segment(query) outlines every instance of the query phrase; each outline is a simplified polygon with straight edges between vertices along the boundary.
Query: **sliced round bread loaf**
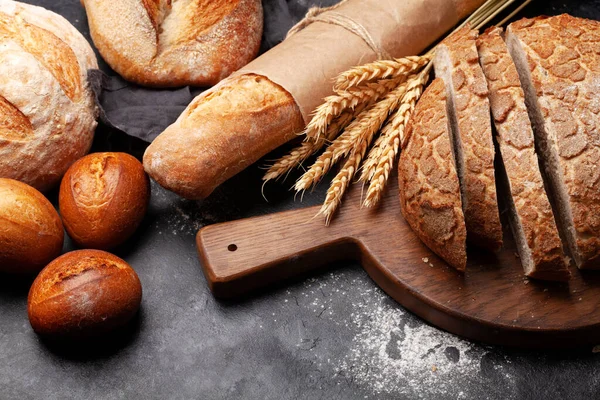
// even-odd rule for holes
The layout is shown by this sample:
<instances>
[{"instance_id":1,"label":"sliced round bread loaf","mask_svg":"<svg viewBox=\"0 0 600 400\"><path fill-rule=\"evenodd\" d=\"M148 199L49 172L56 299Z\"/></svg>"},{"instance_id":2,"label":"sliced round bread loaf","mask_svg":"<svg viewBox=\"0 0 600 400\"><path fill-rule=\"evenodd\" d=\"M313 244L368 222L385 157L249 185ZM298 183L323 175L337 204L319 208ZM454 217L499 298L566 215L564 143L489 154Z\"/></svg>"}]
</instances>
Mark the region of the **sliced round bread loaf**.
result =
<instances>
[{"instance_id":1,"label":"sliced round bread loaf","mask_svg":"<svg viewBox=\"0 0 600 400\"><path fill-rule=\"evenodd\" d=\"M466 230L462 206L459 182L455 166L449 131L450 127L446 111L446 95L444 82L440 79L435 79L423 94L415 109L406 131L406 141L401 154L399 164L399 180L401 209L404 217L418 237L433 251L458 270L466 270Z\"/></svg>"},{"instance_id":2,"label":"sliced round bread loaf","mask_svg":"<svg viewBox=\"0 0 600 400\"><path fill-rule=\"evenodd\" d=\"M600 268L600 59L599 50L600 36L600 22L576 18L566 14L554 17L542 17L517 21L508 27L506 39L509 50L515 62L524 91L530 118L532 122L552 205L557 218L557 224L573 258L579 268Z\"/></svg>"},{"instance_id":3,"label":"sliced round bread loaf","mask_svg":"<svg viewBox=\"0 0 600 400\"><path fill-rule=\"evenodd\" d=\"M465 219L470 242L494 251L500 250L502 243L502 228L499 216L494 169L494 158L495 152L492 137L487 85L479 61L476 45L477 31L465 27L450 36L437 46L434 63L436 75L445 81L448 95L448 110L457 162L457 169L460 180Z\"/></svg>"},{"instance_id":4,"label":"sliced round bread loaf","mask_svg":"<svg viewBox=\"0 0 600 400\"><path fill-rule=\"evenodd\" d=\"M517 71L502 36L502 28L491 28L477 39L480 62L487 80L491 109L504 170L497 168L496 175L500 192L506 197L509 208L510 223L525 273L528 277L549 280L567 280L570 276L551 207L544 188L544 183L538 165L533 133Z\"/></svg>"}]
</instances>

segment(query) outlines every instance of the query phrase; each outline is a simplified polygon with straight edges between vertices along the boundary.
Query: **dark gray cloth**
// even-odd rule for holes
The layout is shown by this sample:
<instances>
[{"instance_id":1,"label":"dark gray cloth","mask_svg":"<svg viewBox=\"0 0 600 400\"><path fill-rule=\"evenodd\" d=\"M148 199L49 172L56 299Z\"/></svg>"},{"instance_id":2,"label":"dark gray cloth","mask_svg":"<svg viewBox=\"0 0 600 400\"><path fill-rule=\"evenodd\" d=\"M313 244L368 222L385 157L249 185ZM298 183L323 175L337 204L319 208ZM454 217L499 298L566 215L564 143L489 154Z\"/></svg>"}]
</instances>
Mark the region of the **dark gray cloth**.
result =
<instances>
[{"instance_id":1,"label":"dark gray cloth","mask_svg":"<svg viewBox=\"0 0 600 400\"><path fill-rule=\"evenodd\" d=\"M130 83L115 75L109 76L98 70L89 70L88 76L100 108L100 121L106 125L134 137L150 142L168 126L173 123L195 96L202 92L201 88L193 90L189 87L174 89L149 89Z\"/></svg>"}]
</instances>

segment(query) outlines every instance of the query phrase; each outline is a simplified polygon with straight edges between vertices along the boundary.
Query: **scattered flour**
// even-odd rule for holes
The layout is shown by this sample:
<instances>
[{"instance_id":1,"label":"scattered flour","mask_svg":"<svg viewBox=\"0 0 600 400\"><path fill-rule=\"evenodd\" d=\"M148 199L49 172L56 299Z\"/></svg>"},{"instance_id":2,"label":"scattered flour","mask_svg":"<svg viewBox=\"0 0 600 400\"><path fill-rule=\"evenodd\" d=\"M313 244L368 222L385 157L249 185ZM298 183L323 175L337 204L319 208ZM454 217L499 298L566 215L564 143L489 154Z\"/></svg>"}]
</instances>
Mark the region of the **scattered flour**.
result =
<instances>
[{"instance_id":1,"label":"scattered flour","mask_svg":"<svg viewBox=\"0 0 600 400\"><path fill-rule=\"evenodd\" d=\"M380 299L378 304L362 304L351 316L352 321L359 327L360 331L353 341L350 353L340 367L345 370L352 369L356 383L367 385L377 393L400 394L410 395L411 398L433 398L437 395L450 395L455 398L462 398L460 393L468 379L476 379L479 373L481 357L487 352L483 347L478 346L416 320L414 316L391 304Z\"/></svg>"},{"instance_id":2,"label":"scattered flour","mask_svg":"<svg viewBox=\"0 0 600 400\"><path fill-rule=\"evenodd\" d=\"M363 274L345 280L347 272L337 271L317 279L309 279L304 282L301 296L287 297L285 303L298 305L318 318L329 320L332 324L347 326L349 331L355 332L347 349L336 355L328 353L329 344L324 348L318 345L325 340L322 335L319 339L303 338L297 346L313 354L315 362L321 369L325 363L335 372L332 378L345 381L376 394L375 398L446 399L461 399L472 398L471 390L482 387L482 359L494 351L492 347L473 343L431 326L402 307L381 290L369 282ZM513 398L515 391L515 379L502 364L491 366L504 387L501 395L503 399ZM349 299L344 307L340 305L341 299ZM342 312L349 304L350 311ZM489 398L498 398L490 393Z\"/></svg>"}]
</instances>

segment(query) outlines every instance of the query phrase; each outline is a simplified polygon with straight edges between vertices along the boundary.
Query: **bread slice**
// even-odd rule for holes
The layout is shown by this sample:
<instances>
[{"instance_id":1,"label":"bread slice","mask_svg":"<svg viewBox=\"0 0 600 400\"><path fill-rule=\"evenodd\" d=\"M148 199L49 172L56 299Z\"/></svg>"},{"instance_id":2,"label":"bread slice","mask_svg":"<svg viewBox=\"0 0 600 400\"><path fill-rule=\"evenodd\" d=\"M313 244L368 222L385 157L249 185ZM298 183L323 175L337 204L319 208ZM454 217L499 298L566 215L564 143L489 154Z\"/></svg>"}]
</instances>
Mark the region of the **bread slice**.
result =
<instances>
[{"instance_id":1,"label":"bread slice","mask_svg":"<svg viewBox=\"0 0 600 400\"><path fill-rule=\"evenodd\" d=\"M489 97L502 163L505 171L496 170L499 188L503 182L506 189L505 193L509 207L510 223L524 270L527 277L549 280L568 280L570 275L551 207L546 194L535 150L533 134L516 68L508 52L507 47L501 35L503 30L495 27L489 29L477 39L480 63L486 77L489 93Z\"/></svg>"},{"instance_id":2,"label":"bread slice","mask_svg":"<svg viewBox=\"0 0 600 400\"><path fill-rule=\"evenodd\" d=\"M448 111L452 129L452 136L457 164L457 169L461 184L462 201L469 241L477 245L496 251L502 246L502 229L498 209L494 169L494 148L491 129L489 101L486 81L480 66L475 40L478 33L466 26L443 41L437 48L434 62L436 75L445 81L448 98Z\"/></svg>"},{"instance_id":3,"label":"bread slice","mask_svg":"<svg viewBox=\"0 0 600 400\"><path fill-rule=\"evenodd\" d=\"M399 181L401 209L406 220L421 240L433 251L458 270L464 271L466 266L466 229L462 207L459 183L451 145L449 121L446 112L446 100L445 85L441 79L435 79L422 96L415 109L406 130L406 141L400 157L399 166Z\"/></svg>"},{"instance_id":4,"label":"bread slice","mask_svg":"<svg viewBox=\"0 0 600 400\"><path fill-rule=\"evenodd\" d=\"M518 21L508 26L506 39L509 50L515 62L524 91L530 118L533 123L536 143L558 227L563 239L568 245L570 254L579 268L600 268L600 55L598 51L600 40L600 23L564 15L553 17L543 17Z\"/></svg>"}]
</instances>

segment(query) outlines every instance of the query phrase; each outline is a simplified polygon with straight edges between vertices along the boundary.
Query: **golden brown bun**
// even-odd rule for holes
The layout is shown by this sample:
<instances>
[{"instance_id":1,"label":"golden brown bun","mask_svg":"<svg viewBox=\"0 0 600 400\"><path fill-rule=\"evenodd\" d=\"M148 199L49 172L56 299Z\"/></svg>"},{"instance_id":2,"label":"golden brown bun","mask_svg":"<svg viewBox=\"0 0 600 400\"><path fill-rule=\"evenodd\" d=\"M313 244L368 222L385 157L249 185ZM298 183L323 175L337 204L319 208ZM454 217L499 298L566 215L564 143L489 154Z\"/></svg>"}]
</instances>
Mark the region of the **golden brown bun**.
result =
<instances>
[{"instance_id":1,"label":"golden brown bun","mask_svg":"<svg viewBox=\"0 0 600 400\"><path fill-rule=\"evenodd\" d=\"M511 24L507 29L507 44L517 66L523 87L539 150L543 158L543 167L559 228L562 232L571 254L579 268L600 268L600 101L600 57L597 46L600 41L600 22L578 18L567 15L560 16L524 19Z\"/></svg>"},{"instance_id":2,"label":"golden brown bun","mask_svg":"<svg viewBox=\"0 0 600 400\"><path fill-rule=\"evenodd\" d=\"M452 128L457 157L457 169L460 180L465 218L469 240L474 243L494 251L501 249L503 232L499 216L494 171L494 157L495 153L492 135L487 85L483 72L480 66L476 45L477 31L464 27L444 40L437 48L434 62L436 76L443 78L446 83L450 108Z\"/></svg>"},{"instance_id":3,"label":"golden brown bun","mask_svg":"<svg viewBox=\"0 0 600 400\"><path fill-rule=\"evenodd\" d=\"M534 137L517 71L502 36L502 28L491 28L477 38L480 62L487 79L493 120L495 124L502 162L506 173L501 169L496 171L497 179L505 183L509 207L510 222L517 245L521 262L528 277L549 280L568 280L570 275L551 207L545 191L534 144Z\"/></svg>"},{"instance_id":4,"label":"golden brown bun","mask_svg":"<svg viewBox=\"0 0 600 400\"><path fill-rule=\"evenodd\" d=\"M219 185L255 162L262 156L295 137L296 133L305 126L299 109L291 95L279 86L262 76L249 74L229 78L199 96L191 103L174 124L167 128L148 148L144 156L144 166L149 175L164 187L184 197L191 199L201 199L206 197Z\"/></svg>"},{"instance_id":5,"label":"golden brown bun","mask_svg":"<svg viewBox=\"0 0 600 400\"><path fill-rule=\"evenodd\" d=\"M192 85L197 86L213 85L248 63L256 56L260 46L263 24L262 4L260 0L116 0L83 0L87 13L92 39L103 57L113 69L126 79L142 85L164 87Z\"/></svg>"},{"instance_id":6,"label":"golden brown bun","mask_svg":"<svg viewBox=\"0 0 600 400\"><path fill-rule=\"evenodd\" d=\"M94 53L82 35L62 17L43 8L9 0L0 0L0 102L0 177L16 179L44 191L57 184L70 165L89 151L96 125L96 107L93 94L87 80L88 69L98 68Z\"/></svg>"},{"instance_id":7,"label":"golden brown bun","mask_svg":"<svg viewBox=\"0 0 600 400\"><path fill-rule=\"evenodd\" d=\"M59 208L68 234L79 246L83 247L107 250L119 245L129 238L135 231L141 222L146 212L150 196L150 184L141 164L136 158L124 153L93 153L77 161L67 172L61 184L59 196Z\"/></svg>"},{"instance_id":8,"label":"golden brown bun","mask_svg":"<svg viewBox=\"0 0 600 400\"><path fill-rule=\"evenodd\" d=\"M446 113L446 96L444 82L440 79L435 79L423 94L415 109L406 130L407 140L399 160L399 180L401 209L406 220L414 231L427 246L456 269L464 271L466 267L466 231L458 177L456 172L449 131L449 122Z\"/></svg>"},{"instance_id":9,"label":"golden brown bun","mask_svg":"<svg viewBox=\"0 0 600 400\"><path fill-rule=\"evenodd\" d=\"M135 315L139 308L142 296L142 287L136 272L123 260L109 253L95 250L81 250L68 253L55 260L42 270L31 287L28 298L28 314L31 325L35 332L41 335L57 338L76 338L100 335L125 324Z\"/></svg>"},{"instance_id":10,"label":"golden brown bun","mask_svg":"<svg viewBox=\"0 0 600 400\"><path fill-rule=\"evenodd\" d=\"M0 272L23 274L31 274L39 272L50 261L59 256L63 246L64 232L62 224L58 214L52 205L42 194L32 187L23 183L10 179L0 178Z\"/></svg>"}]
</instances>

